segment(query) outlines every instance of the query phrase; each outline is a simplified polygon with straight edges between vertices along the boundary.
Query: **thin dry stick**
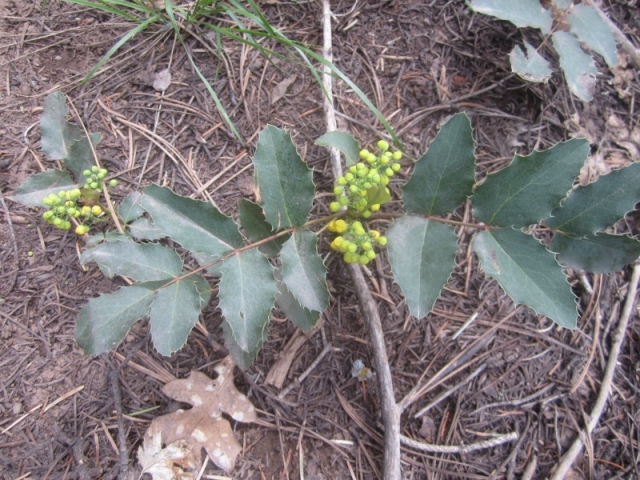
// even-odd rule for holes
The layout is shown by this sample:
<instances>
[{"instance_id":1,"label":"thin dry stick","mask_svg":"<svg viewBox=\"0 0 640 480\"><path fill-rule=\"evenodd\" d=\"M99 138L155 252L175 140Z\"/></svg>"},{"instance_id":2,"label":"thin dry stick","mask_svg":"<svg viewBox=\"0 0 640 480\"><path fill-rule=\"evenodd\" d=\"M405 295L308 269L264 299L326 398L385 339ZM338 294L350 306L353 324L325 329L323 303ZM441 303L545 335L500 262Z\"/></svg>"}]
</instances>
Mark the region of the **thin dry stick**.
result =
<instances>
[{"instance_id":1,"label":"thin dry stick","mask_svg":"<svg viewBox=\"0 0 640 480\"><path fill-rule=\"evenodd\" d=\"M427 413L429 410L438 404L443 400L447 398L476 377L486 368L486 364L483 364L468 376L452 387L443 392L439 395L431 402L414 415L414 419L420 417Z\"/></svg>"},{"instance_id":2,"label":"thin dry stick","mask_svg":"<svg viewBox=\"0 0 640 480\"><path fill-rule=\"evenodd\" d=\"M518 434L514 432L496 436L490 439L466 445L453 446L447 445L437 445L429 444L412 439L403 435L400 436L401 442L409 447L420 451L434 453L442 453L465 454L478 450L490 448L501 445L508 442L514 441L518 439Z\"/></svg>"},{"instance_id":3,"label":"thin dry stick","mask_svg":"<svg viewBox=\"0 0 640 480\"><path fill-rule=\"evenodd\" d=\"M386 350L381 322L376 304L370 292L363 274L359 266L350 263L349 269L370 335L379 382L382 416L385 431L384 444L383 476L384 480L400 480L401 476L400 453L400 412L395 400L392 379ZM332 79L328 65L323 65L323 84L325 88L324 108L328 132L336 129L335 111L332 100ZM331 13L329 0L323 0L323 56L328 62L332 62ZM330 148L331 163L334 180L341 176L342 172L339 152L334 148Z\"/></svg>"},{"instance_id":4,"label":"thin dry stick","mask_svg":"<svg viewBox=\"0 0 640 480\"><path fill-rule=\"evenodd\" d=\"M615 331L613 337L613 341L602 382L600 392L592 411L589 416L590 420L569 449L562 458L556 470L550 480L561 480L566 478L567 473L582 450L583 442L582 438L589 436L599 421L610 393L612 387L614 374L625 333L636 299L636 295L638 284L640 277L640 264L636 264L633 270L624 307L620 317L618 326Z\"/></svg>"}]
</instances>

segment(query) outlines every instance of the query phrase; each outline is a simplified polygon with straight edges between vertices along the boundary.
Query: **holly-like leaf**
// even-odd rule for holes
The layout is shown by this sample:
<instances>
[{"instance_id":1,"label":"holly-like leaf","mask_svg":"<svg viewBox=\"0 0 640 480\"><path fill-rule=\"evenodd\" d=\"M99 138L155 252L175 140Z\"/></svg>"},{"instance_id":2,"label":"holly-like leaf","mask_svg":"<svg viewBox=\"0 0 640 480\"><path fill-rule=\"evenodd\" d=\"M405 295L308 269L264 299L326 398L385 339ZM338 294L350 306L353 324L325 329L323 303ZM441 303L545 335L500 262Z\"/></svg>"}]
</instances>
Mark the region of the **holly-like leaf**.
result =
<instances>
[{"instance_id":1,"label":"holly-like leaf","mask_svg":"<svg viewBox=\"0 0 640 480\"><path fill-rule=\"evenodd\" d=\"M157 244L139 244L123 236L121 241L106 242L83 252L80 260L83 265L90 261L95 261L101 270L107 277L112 278L115 274L130 278L136 281L148 281L161 280L177 276L181 273L183 264L181 258L173 249Z\"/></svg>"},{"instance_id":2,"label":"holly-like leaf","mask_svg":"<svg viewBox=\"0 0 640 480\"><path fill-rule=\"evenodd\" d=\"M617 49L615 40L611 29L607 24L593 8L584 4L576 4L567 13L566 18L571 27L571 32L575 34L579 40L587 44L591 50L601 55L610 68L614 67L617 61Z\"/></svg>"},{"instance_id":3,"label":"holly-like leaf","mask_svg":"<svg viewBox=\"0 0 640 480\"><path fill-rule=\"evenodd\" d=\"M408 212L429 215L438 215L452 212L471 195L474 182L475 170L475 150L471 125L468 117L463 113L459 113L450 118L442 127L426 153L416 163L414 171L410 179L403 188L403 200Z\"/></svg>"},{"instance_id":4,"label":"holly-like leaf","mask_svg":"<svg viewBox=\"0 0 640 480\"><path fill-rule=\"evenodd\" d=\"M117 210L120 217L124 223L129 223L141 217L146 211L140 206L139 201L142 195L141 192L133 191L122 201Z\"/></svg>"},{"instance_id":5,"label":"holly-like leaf","mask_svg":"<svg viewBox=\"0 0 640 480\"><path fill-rule=\"evenodd\" d=\"M75 177L79 182L83 177L82 172L95 164L89 142L82 128L65 120L68 112L64 95L59 92L53 92L45 98L44 112L40 124L42 136L41 143L42 149L51 160L62 160L65 167L74 173ZM92 142L95 146L100 140L100 133L89 134Z\"/></svg>"},{"instance_id":6,"label":"holly-like leaf","mask_svg":"<svg viewBox=\"0 0 640 480\"><path fill-rule=\"evenodd\" d=\"M17 188L12 194L12 198L23 205L43 207L42 200L51 193L56 193L63 190L67 191L79 187L67 172L57 169L50 169L34 175L30 177Z\"/></svg>"},{"instance_id":7,"label":"holly-like leaf","mask_svg":"<svg viewBox=\"0 0 640 480\"><path fill-rule=\"evenodd\" d=\"M75 337L78 344L87 354L96 355L107 352L117 347L134 323L147 315L151 303L155 294L153 290L136 285L121 288L115 292L99 296L90 300L80 311L76 324Z\"/></svg>"},{"instance_id":8,"label":"holly-like leaf","mask_svg":"<svg viewBox=\"0 0 640 480\"><path fill-rule=\"evenodd\" d=\"M550 33L553 21L550 12L542 7L539 0L471 0L470 7L477 12L493 16L500 19L509 21L519 27L526 27L539 28L545 34Z\"/></svg>"},{"instance_id":9,"label":"holly-like leaf","mask_svg":"<svg viewBox=\"0 0 640 480\"><path fill-rule=\"evenodd\" d=\"M551 78L552 70L549 63L545 58L541 56L535 48L527 42L524 42L526 50L526 54L517 44L509 55L512 71L528 81L535 82L546 82Z\"/></svg>"},{"instance_id":10,"label":"holly-like leaf","mask_svg":"<svg viewBox=\"0 0 640 480\"><path fill-rule=\"evenodd\" d=\"M332 131L324 134L316 140L315 144L321 146L327 146L334 147L341 151L344 154L347 167L358 163L360 148L357 141L351 134L340 131Z\"/></svg>"},{"instance_id":11,"label":"holly-like leaf","mask_svg":"<svg viewBox=\"0 0 640 480\"><path fill-rule=\"evenodd\" d=\"M525 157L516 155L509 166L487 177L483 183L477 187L472 200L475 218L490 225L522 227L536 223L550 215L553 210L567 194L585 161L589 151L589 142L583 139L574 139L566 142L559 143L544 151L536 151Z\"/></svg>"},{"instance_id":12,"label":"holly-like leaf","mask_svg":"<svg viewBox=\"0 0 640 480\"><path fill-rule=\"evenodd\" d=\"M577 270L584 270L589 272L606 274L618 271L626 265L635 261L640 255L640 242L633 238L625 235L615 235L604 233L577 238L557 233L553 237L549 249L558 254L557 259L563 266Z\"/></svg>"},{"instance_id":13,"label":"holly-like leaf","mask_svg":"<svg viewBox=\"0 0 640 480\"><path fill-rule=\"evenodd\" d=\"M151 334L154 346L162 355L169 356L183 346L186 342L189 334L196 323L203 308L208 304L211 294L211 289L207 281L199 275L191 275L158 290L151 306L150 313Z\"/></svg>"},{"instance_id":14,"label":"holly-like leaf","mask_svg":"<svg viewBox=\"0 0 640 480\"><path fill-rule=\"evenodd\" d=\"M166 384L162 389L164 394L178 401L192 405L192 409L186 410L180 409L172 413L154 418L144 439L159 431L164 444L171 445L185 439L196 457L200 458L202 449L204 448L212 462L229 474L234 468L237 457L242 449L236 438L229 422L222 414L226 413L237 421L247 423L256 421L257 417L254 406L245 395L238 391L234 384L233 375L234 364L230 357L226 357L215 369L218 375L216 379L211 379L201 372L192 371L188 379L177 379Z\"/></svg>"},{"instance_id":15,"label":"holly-like leaf","mask_svg":"<svg viewBox=\"0 0 640 480\"><path fill-rule=\"evenodd\" d=\"M508 227L482 231L475 236L472 247L480 259L485 274L495 279L516 304L523 304L529 306L538 313L545 315L562 327L573 329L577 323L577 314L575 298L561 268L550 253L535 238L520 231Z\"/></svg>"},{"instance_id":16,"label":"holly-like leaf","mask_svg":"<svg viewBox=\"0 0 640 480\"><path fill-rule=\"evenodd\" d=\"M246 352L253 352L262 341L269 319L270 312L273 306L276 290L276 286L272 267L264 255L255 249L251 249L232 256L224 261L221 269L222 275L219 286L219 306L233 334L233 338L240 349Z\"/></svg>"},{"instance_id":17,"label":"holly-like leaf","mask_svg":"<svg viewBox=\"0 0 640 480\"><path fill-rule=\"evenodd\" d=\"M580 186L573 190L563 205L552 212L553 216L545 221L548 226L574 236L592 235L607 228L623 217L627 212L633 209L635 204L640 201L640 163L635 163L625 168L614 171L607 175L601 177L595 182L585 186Z\"/></svg>"},{"instance_id":18,"label":"holly-like leaf","mask_svg":"<svg viewBox=\"0 0 640 480\"><path fill-rule=\"evenodd\" d=\"M273 228L266 220L262 208L258 205L246 199L241 199L239 203L239 209L238 214L241 225L252 243L258 242L274 234ZM273 240L258 247L260 251L269 256L274 257L278 255L283 244L287 239L289 235L284 235Z\"/></svg>"},{"instance_id":19,"label":"holly-like leaf","mask_svg":"<svg viewBox=\"0 0 640 480\"><path fill-rule=\"evenodd\" d=\"M282 266L282 279L287 288L294 296L301 306L309 310L322 311L328 306L329 296L326 283L326 268L317 250L317 237L315 233L306 229L301 229L294 232L283 246L280 255Z\"/></svg>"},{"instance_id":20,"label":"holly-like leaf","mask_svg":"<svg viewBox=\"0 0 640 480\"><path fill-rule=\"evenodd\" d=\"M593 57L582 49L578 40L575 36L567 32L561 31L557 31L552 34L552 43L559 56L560 65L563 71L566 80L571 92L582 100L589 101L592 99L596 81L597 71Z\"/></svg>"},{"instance_id":21,"label":"holly-like leaf","mask_svg":"<svg viewBox=\"0 0 640 480\"><path fill-rule=\"evenodd\" d=\"M155 185L151 185L145 188L139 203L151 216L155 225L165 234L193 253L195 257L201 265L209 263L223 255L243 246L243 240L234 221L217 210L211 203L200 201L177 195L169 189Z\"/></svg>"},{"instance_id":22,"label":"holly-like leaf","mask_svg":"<svg viewBox=\"0 0 640 480\"><path fill-rule=\"evenodd\" d=\"M405 216L394 221L388 232L388 257L396 283L401 287L411 314L417 318L422 318L430 312L442 289L447 282L455 265L455 256L457 249L457 237L454 230L450 226L415 216Z\"/></svg>"},{"instance_id":23,"label":"holly-like leaf","mask_svg":"<svg viewBox=\"0 0 640 480\"><path fill-rule=\"evenodd\" d=\"M96 164L95 163L92 149L86 136L84 136L84 131L81 139L73 143L69 147L69 153L67 157L63 162L64 167L71 171L79 182L84 182L85 178L82 173ZM90 133L89 137L94 147L98 144L101 139L101 133Z\"/></svg>"},{"instance_id":24,"label":"holly-like leaf","mask_svg":"<svg viewBox=\"0 0 640 480\"><path fill-rule=\"evenodd\" d=\"M162 229L155 225L149 218L141 217L127 225L127 228L131 236L139 240L146 240L150 241L159 240L167 236Z\"/></svg>"},{"instance_id":25,"label":"holly-like leaf","mask_svg":"<svg viewBox=\"0 0 640 480\"><path fill-rule=\"evenodd\" d=\"M236 342L232 328L226 320L221 323L222 324L224 344L229 353L238 367L243 370L246 370L251 367L267 339L267 330L265 327L261 337L252 349L248 352L241 349Z\"/></svg>"},{"instance_id":26,"label":"holly-like leaf","mask_svg":"<svg viewBox=\"0 0 640 480\"><path fill-rule=\"evenodd\" d=\"M119 241L123 241L123 235L117 232L113 232L98 233L86 237L85 244L85 248L90 248L103 242Z\"/></svg>"},{"instance_id":27,"label":"holly-like leaf","mask_svg":"<svg viewBox=\"0 0 640 480\"><path fill-rule=\"evenodd\" d=\"M309 310L303 307L282 281L282 276L281 269L278 268L273 272L277 282L277 292L275 301L277 306L293 324L304 331L311 331L316 325L322 313L318 311Z\"/></svg>"},{"instance_id":28,"label":"holly-like leaf","mask_svg":"<svg viewBox=\"0 0 640 480\"><path fill-rule=\"evenodd\" d=\"M311 211L314 194L314 186L312 178L312 172L300 157L288 133L276 127L270 125L261 131L253 160L263 205L267 221L277 230L292 226L300 226L306 222Z\"/></svg>"}]
</instances>

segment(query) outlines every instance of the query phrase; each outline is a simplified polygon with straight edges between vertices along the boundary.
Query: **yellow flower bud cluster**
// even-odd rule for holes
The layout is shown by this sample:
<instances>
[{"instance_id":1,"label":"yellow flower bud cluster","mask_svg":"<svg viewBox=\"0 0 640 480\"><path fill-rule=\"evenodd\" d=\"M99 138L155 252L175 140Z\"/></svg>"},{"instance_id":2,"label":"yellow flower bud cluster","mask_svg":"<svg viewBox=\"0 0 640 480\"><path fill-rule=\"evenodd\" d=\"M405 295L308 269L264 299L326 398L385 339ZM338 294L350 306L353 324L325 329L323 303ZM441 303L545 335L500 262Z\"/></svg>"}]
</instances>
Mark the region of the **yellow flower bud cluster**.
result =
<instances>
[{"instance_id":1,"label":"yellow flower bud cluster","mask_svg":"<svg viewBox=\"0 0 640 480\"><path fill-rule=\"evenodd\" d=\"M361 222L355 221L348 223L342 219L330 221L327 227L329 231L340 234L331 242L331 248L335 251L343 254L343 258L346 263L358 263L362 265L366 265L377 256L374 250L375 245L382 246L386 245L387 239L376 230L365 231Z\"/></svg>"},{"instance_id":2,"label":"yellow flower bud cluster","mask_svg":"<svg viewBox=\"0 0 640 480\"><path fill-rule=\"evenodd\" d=\"M389 193L387 186L391 177L401 168L398 162L402 157L401 151L390 152L388 143L381 139L377 145L381 152L378 156L365 149L361 150L359 154L361 161L350 167L347 173L336 180L338 184L334 189L337 200L330 204L331 211L338 212L342 207L346 206L349 214L367 219L380 208L380 204L370 198L371 192L375 192L380 187L384 187L385 191Z\"/></svg>"},{"instance_id":3,"label":"yellow flower bud cluster","mask_svg":"<svg viewBox=\"0 0 640 480\"><path fill-rule=\"evenodd\" d=\"M102 187L102 181L107 176L107 171L94 166L91 170L86 170L83 174L88 179L83 189L76 188L66 191L61 191L47 195L42 201L43 206L49 207L42 215L44 220L62 230L69 230L72 224L70 219L74 219L78 224L75 231L78 235L83 235L89 232L91 225L96 223L105 213L100 205L82 205L89 200L93 201L97 199ZM114 186L118 183L113 179L108 185Z\"/></svg>"},{"instance_id":4,"label":"yellow flower bud cluster","mask_svg":"<svg viewBox=\"0 0 640 480\"><path fill-rule=\"evenodd\" d=\"M389 191L387 187L389 180L401 167L398 161L403 157L400 151L390 152L388 142L381 140L376 144L381 153L377 155L364 149L358 153L361 161L350 167L347 173L337 179L337 186L333 189L337 199L330 204L330 210L336 213L346 206L346 214L345 219L338 219L330 221L327 227L329 231L338 234L333 240L330 245L333 250L343 254L343 258L346 263L358 263L364 266L376 257L375 246L381 247L387 245L387 239L375 230L366 231L362 223L354 218L368 219L374 212L379 210L382 203L388 200Z\"/></svg>"}]
</instances>

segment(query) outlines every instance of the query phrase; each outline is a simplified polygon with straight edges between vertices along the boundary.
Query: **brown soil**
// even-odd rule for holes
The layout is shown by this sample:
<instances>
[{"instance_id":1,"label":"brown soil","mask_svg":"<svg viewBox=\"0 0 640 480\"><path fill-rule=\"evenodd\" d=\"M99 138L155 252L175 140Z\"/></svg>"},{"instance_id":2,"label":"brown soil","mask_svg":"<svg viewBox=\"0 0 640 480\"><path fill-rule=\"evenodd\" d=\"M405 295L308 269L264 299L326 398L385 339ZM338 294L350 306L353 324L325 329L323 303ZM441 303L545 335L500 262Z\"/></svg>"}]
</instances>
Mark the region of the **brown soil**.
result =
<instances>
[{"instance_id":1,"label":"brown soil","mask_svg":"<svg viewBox=\"0 0 640 480\"><path fill-rule=\"evenodd\" d=\"M304 66L281 60L265 61L257 51L225 39L220 57L214 44L188 37L187 44L248 144L245 148L234 139L171 32L154 29L135 37L91 82L81 86L82 77L132 25L97 11L55 0L36 2L0 0L2 88L0 94L0 184L2 195L0 234L0 474L4 478L65 479L114 478L136 467L135 452L151 419L178 407L159 391L168 377L185 377L193 368L213 376L213 366L227 353L222 344L221 317L213 301L184 349L167 359L154 352L146 323L138 322L115 354L89 358L74 343L75 316L87 298L115 289L123 280L108 281L93 264L81 269L77 257L84 243L73 234L52 229L38 217L41 213L12 201L11 194L20 183L49 163L40 148L38 123L45 96L56 89L65 92L89 130L103 132L98 151L103 164L119 177L116 200L155 181L188 196L228 167L198 198L211 198L227 214L235 214L238 199L250 194L251 159L258 132L268 123L287 129L314 173L319 192L328 191L332 182L326 152L313 144L325 130L321 91ZM576 331L560 330L525 307L515 307L495 282L485 278L467 247L471 232L464 230L458 264L433 313L420 321L410 316L384 259L371 270L371 288L378 296L398 400L421 379L463 367L427 387L402 417L402 434L441 446L474 443L494 433L518 432L519 441L465 454L426 454L402 447L404 478L519 478L534 459L538 462L533 478L545 478L575 437L598 395L613 332L628 285L628 270L612 276L568 274L580 299L581 320ZM639 159L640 83L632 68L600 69L595 100L587 105L571 97L558 73L548 85L527 84L511 74L507 56L514 43L534 34L468 11L463 2L391 1L334 3L334 62L370 97L389 120L413 158L422 154L447 116L463 110L473 119L481 175L505 166L516 152L523 154L575 136L588 136L595 161L586 177ZM355 358L373 364L367 334L347 272L335 258L328 257L332 300L320 330L303 343L284 384L293 382L329 343L335 348L284 401L263 381L296 328L274 317L267 342L251 370L236 373L236 382L259 410L261 425L236 424L235 433L244 449L232 477L251 479L300 478L301 467L306 479L379 478L381 470L382 448L376 381L360 382L349 374ZM609 403L582 459L574 465L573 478L630 478L638 476L640 376L640 320L636 312L629 324ZM317 2L268 1L260 3L270 21L293 39L322 45L321 8ZM345 83L337 82L335 92L340 126L367 145L377 140L384 130ZM636 44L640 44L640 5L619 0L604 2L611 17ZM170 67L172 84L163 96L143 82L149 74ZM481 366L483 371L417 419L414 414L462 381ZM143 131L154 131L179 153L177 163L146 138ZM296 74L296 78L280 100L272 102L276 85ZM317 212L326 211L326 196L317 197ZM222 472L209 465L203 478ZM469 220L470 209L461 209L458 218ZM477 319L455 336L475 312ZM485 334L480 350L471 345ZM585 282L593 286L594 294L586 293Z\"/></svg>"}]
</instances>

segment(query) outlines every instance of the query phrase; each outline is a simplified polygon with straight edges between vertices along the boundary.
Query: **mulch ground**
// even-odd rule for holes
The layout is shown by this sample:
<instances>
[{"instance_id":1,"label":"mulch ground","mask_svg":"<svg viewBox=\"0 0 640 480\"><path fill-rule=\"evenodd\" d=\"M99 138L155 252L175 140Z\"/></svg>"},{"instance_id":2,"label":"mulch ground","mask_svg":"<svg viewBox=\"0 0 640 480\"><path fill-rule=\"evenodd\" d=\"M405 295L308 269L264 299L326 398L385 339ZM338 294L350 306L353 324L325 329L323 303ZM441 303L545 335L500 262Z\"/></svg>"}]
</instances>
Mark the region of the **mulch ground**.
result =
<instances>
[{"instance_id":1,"label":"mulch ground","mask_svg":"<svg viewBox=\"0 0 640 480\"><path fill-rule=\"evenodd\" d=\"M180 406L159 391L166 380L198 370L212 376L215 364L228 353L222 343L221 315L212 301L184 348L167 359L154 352L146 323L138 322L115 353L91 359L74 342L75 316L87 298L116 289L123 281L106 279L93 264L83 269L77 259L84 242L73 234L53 229L39 218L40 213L12 201L11 192L30 175L51 164L40 149L38 124L45 96L56 89L65 92L89 130L104 134L98 150L102 163L121 180L113 195L118 200L154 181L200 199L212 199L226 214L235 215L239 198L253 196L251 158L259 131L268 123L287 129L313 172L319 191L329 192L332 182L327 153L313 143L325 130L321 89L301 62L266 61L255 49L224 39L221 51L208 36L186 37L188 46L248 144L244 147L232 136L171 32L158 28L134 37L87 85L79 81L132 25L97 11L58 1L30 2L0 0L0 72L0 200L0 476L4 478L65 479L116 478L136 469L135 452L151 419ZM468 453L424 453L402 447L404 479L517 478L535 461L534 478L546 478L581 429L598 393L614 330L628 286L628 270L612 276L567 274L580 300L581 319L575 331L562 330L525 307L516 307L492 279L485 279L467 245L473 231L461 229L457 266L433 312L421 321L410 316L383 258L369 269L370 287L379 300L397 399L410 395L412 405L401 418L403 435L437 445L465 445L499 433L518 432L518 441ZM526 154L578 135L591 141L592 159L583 174L584 181L640 158L640 86L638 72L621 64L612 72L600 67L595 100L587 105L571 97L558 72L546 85L528 84L511 74L507 56L514 43L536 35L471 12L461 1L334 2L334 61L378 106L401 138L409 157L419 157L451 113L465 111L473 121L480 177L507 165L515 153ZM302 343L283 385L293 383L329 344L333 349L299 386L279 400L279 389L264 380L297 331L275 312L266 344L251 369L236 373L236 383L259 410L260 425L235 424L235 434L244 448L232 478L288 478L324 479L379 478L381 470L382 448L376 380L362 382L350 375L354 359L372 365L367 333L348 273L335 256L326 257L332 301L319 329ZM574 465L571 478L637 478L640 434L640 320L636 311L629 323L609 402L581 460ZM317 2L267 2L260 3L271 23L292 38L314 45L322 45L321 7ZM384 129L344 82L334 85L339 125L368 146L384 135ZM640 5L621 0L604 2L610 16L636 44L640 44ZM173 83L162 95L148 85L149 75L169 67ZM327 195L318 196L314 213L326 212ZM630 213L626 228L637 234L637 217ZM456 218L471 221L470 208L461 207ZM224 473L209 465L203 478ZM161 141L176 150L170 155L159 148ZM284 54L280 45L265 43Z\"/></svg>"}]
</instances>

